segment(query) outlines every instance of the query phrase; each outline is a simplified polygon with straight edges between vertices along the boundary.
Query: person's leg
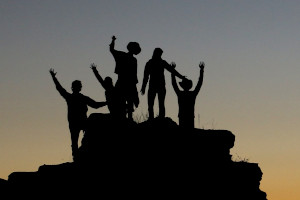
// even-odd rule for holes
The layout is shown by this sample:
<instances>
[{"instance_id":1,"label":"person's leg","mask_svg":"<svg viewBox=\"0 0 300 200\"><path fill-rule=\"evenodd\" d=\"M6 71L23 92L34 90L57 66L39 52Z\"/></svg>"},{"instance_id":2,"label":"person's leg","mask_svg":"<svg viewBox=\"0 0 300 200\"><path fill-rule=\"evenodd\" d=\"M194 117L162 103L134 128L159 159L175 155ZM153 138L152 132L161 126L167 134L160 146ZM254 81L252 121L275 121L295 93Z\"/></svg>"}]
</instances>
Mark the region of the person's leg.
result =
<instances>
[{"instance_id":1,"label":"person's leg","mask_svg":"<svg viewBox=\"0 0 300 200\"><path fill-rule=\"evenodd\" d=\"M128 101L127 103L128 95L128 91L126 89L125 84L120 81L118 79L115 85L115 93L118 103L120 114L121 119L126 119L126 115L127 115L129 109L128 108ZM132 118L132 114L131 112L131 116Z\"/></svg>"},{"instance_id":2,"label":"person's leg","mask_svg":"<svg viewBox=\"0 0 300 200\"><path fill-rule=\"evenodd\" d=\"M166 90L167 89L163 88L158 92L158 96L159 110L159 116L160 118L164 118L165 116L165 102Z\"/></svg>"},{"instance_id":3,"label":"person's leg","mask_svg":"<svg viewBox=\"0 0 300 200\"><path fill-rule=\"evenodd\" d=\"M154 109L153 111L155 97L156 95L155 91L153 89L149 89L148 92L148 109L149 119L153 119L154 117Z\"/></svg>"},{"instance_id":4,"label":"person's leg","mask_svg":"<svg viewBox=\"0 0 300 200\"><path fill-rule=\"evenodd\" d=\"M195 121L194 117L191 117L190 124L190 128L195 128L194 119Z\"/></svg>"},{"instance_id":5,"label":"person's leg","mask_svg":"<svg viewBox=\"0 0 300 200\"><path fill-rule=\"evenodd\" d=\"M129 89L128 87L127 101L128 109L128 119L133 120L132 113L134 112L135 108L137 108L139 105L139 99L138 92L136 86L137 85L131 85Z\"/></svg>"},{"instance_id":6,"label":"person's leg","mask_svg":"<svg viewBox=\"0 0 300 200\"><path fill-rule=\"evenodd\" d=\"M81 130L80 130L79 126L75 125L69 125L69 127L71 135L71 145L72 151L73 161L75 161L77 155L78 149L78 143L79 135Z\"/></svg>"},{"instance_id":7,"label":"person's leg","mask_svg":"<svg viewBox=\"0 0 300 200\"><path fill-rule=\"evenodd\" d=\"M129 120L133 120L133 116L134 106L133 100L131 98L127 98L126 103L127 113L127 117Z\"/></svg>"}]
</instances>

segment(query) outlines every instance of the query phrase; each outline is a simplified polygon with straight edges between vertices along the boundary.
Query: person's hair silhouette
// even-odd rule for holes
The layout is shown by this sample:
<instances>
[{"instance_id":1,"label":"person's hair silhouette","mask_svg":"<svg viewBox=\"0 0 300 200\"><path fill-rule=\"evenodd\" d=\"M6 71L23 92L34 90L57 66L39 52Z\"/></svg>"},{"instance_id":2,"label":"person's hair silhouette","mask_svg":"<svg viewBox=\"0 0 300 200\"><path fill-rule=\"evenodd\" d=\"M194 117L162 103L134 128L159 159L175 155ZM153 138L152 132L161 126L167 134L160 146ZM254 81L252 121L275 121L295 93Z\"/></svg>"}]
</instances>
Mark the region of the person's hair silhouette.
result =
<instances>
[{"instance_id":1,"label":"person's hair silhouette","mask_svg":"<svg viewBox=\"0 0 300 200\"><path fill-rule=\"evenodd\" d=\"M146 63L144 71L144 76L142 85L141 90L141 94L144 95L145 93L146 86L149 78L148 96L148 109L149 119L153 119L154 117L154 113L153 108L156 95L158 96L159 112L159 117L165 117L165 98L166 94L165 79L164 72L165 68L167 70L174 75L182 79L185 77L183 76L176 71L174 67L170 66L166 61L161 58L163 51L161 48L155 48L153 54L152 58Z\"/></svg>"},{"instance_id":2,"label":"person's hair silhouette","mask_svg":"<svg viewBox=\"0 0 300 200\"><path fill-rule=\"evenodd\" d=\"M86 126L88 106L92 107L93 108L97 108L105 106L108 103L104 102L97 102L92 99L91 98L80 93L82 88L82 86L81 81L77 80L73 81L71 89L72 89L72 93L67 92L61 85L57 79L56 76L57 73L53 70L55 69L50 69L50 73L55 84L56 88L60 94L66 101L68 109L68 116L69 128L71 135L71 143L73 160L75 160L77 155L78 147L78 141L79 135L81 130L85 131Z\"/></svg>"},{"instance_id":3,"label":"person's hair silhouette","mask_svg":"<svg viewBox=\"0 0 300 200\"><path fill-rule=\"evenodd\" d=\"M118 75L118 79L115 86L121 92L121 96L126 103L128 119L132 119L132 114L134 110L134 106L138 108L139 102L139 98L136 86L138 82L137 75L137 61L134 55L138 55L141 51L139 43L135 42L129 42L127 46L128 52L124 52L115 50L115 44L116 36L112 36L112 41L110 45L110 51L114 58L116 63L115 72Z\"/></svg>"},{"instance_id":4,"label":"person's hair silhouette","mask_svg":"<svg viewBox=\"0 0 300 200\"><path fill-rule=\"evenodd\" d=\"M114 87L112 78L110 77L105 77L105 79L102 78L97 69L97 66L93 63L92 63L90 68L91 68L93 72L97 79L105 90L105 93L107 105L111 115L112 115L112 118L116 120L124 120L122 119L126 118L126 106L124 100L123 102L120 95L120 91L116 90L118 89Z\"/></svg>"},{"instance_id":5,"label":"person's hair silhouette","mask_svg":"<svg viewBox=\"0 0 300 200\"><path fill-rule=\"evenodd\" d=\"M182 88L183 90L182 92L178 87L175 76L172 73L171 79L172 77L172 85L178 98L179 111L178 115L179 119L179 126L187 128L194 128L194 110L196 98L201 88L203 81L204 70L205 64L204 62L200 62L199 66L200 68L200 74L198 82L193 92L189 90L192 88L192 81L187 79L183 79L179 84ZM173 66L176 67L175 63Z\"/></svg>"}]
</instances>

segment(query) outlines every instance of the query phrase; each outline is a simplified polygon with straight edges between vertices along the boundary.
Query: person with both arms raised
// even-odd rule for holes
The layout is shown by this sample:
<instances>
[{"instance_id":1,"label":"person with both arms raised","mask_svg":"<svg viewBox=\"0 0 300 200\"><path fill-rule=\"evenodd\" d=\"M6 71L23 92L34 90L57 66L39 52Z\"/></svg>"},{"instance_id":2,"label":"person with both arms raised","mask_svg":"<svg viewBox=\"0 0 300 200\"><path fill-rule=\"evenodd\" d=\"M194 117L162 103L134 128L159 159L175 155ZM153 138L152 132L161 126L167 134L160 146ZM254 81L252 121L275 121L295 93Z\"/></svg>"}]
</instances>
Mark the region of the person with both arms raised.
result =
<instances>
[{"instance_id":1,"label":"person with both arms raised","mask_svg":"<svg viewBox=\"0 0 300 200\"><path fill-rule=\"evenodd\" d=\"M189 90L192 88L192 81L187 79L183 79L179 84L182 88L184 90L180 90L178 87L175 76L172 74L171 78L172 80L172 85L176 94L177 94L178 100L179 111L178 115L179 119L179 126L186 128L194 128L194 111L196 98L201 88L203 81L205 63L204 62L200 62L199 66L200 70L200 73L197 85L193 91ZM173 65L174 68L177 65Z\"/></svg>"}]
</instances>

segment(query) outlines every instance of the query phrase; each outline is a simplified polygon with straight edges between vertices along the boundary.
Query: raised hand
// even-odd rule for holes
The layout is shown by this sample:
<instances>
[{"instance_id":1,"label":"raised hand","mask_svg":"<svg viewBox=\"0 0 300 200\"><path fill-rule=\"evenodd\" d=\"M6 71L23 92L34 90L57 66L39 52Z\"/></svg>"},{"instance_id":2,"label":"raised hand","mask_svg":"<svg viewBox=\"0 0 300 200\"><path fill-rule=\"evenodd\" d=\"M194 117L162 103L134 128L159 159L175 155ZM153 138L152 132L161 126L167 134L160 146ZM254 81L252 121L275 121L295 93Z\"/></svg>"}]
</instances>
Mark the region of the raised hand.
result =
<instances>
[{"instance_id":1,"label":"raised hand","mask_svg":"<svg viewBox=\"0 0 300 200\"><path fill-rule=\"evenodd\" d=\"M199 64L200 69L203 70L205 66L205 64L202 60Z\"/></svg>"},{"instance_id":2,"label":"raised hand","mask_svg":"<svg viewBox=\"0 0 300 200\"><path fill-rule=\"evenodd\" d=\"M170 66L175 69L176 67L176 63L175 62L171 62L171 65Z\"/></svg>"},{"instance_id":3,"label":"raised hand","mask_svg":"<svg viewBox=\"0 0 300 200\"><path fill-rule=\"evenodd\" d=\"M57 71L56 73L52 67L49 71L52 77L55 77L57 73Z\"/></svg>"},{"instance_id":4,"label":"raised hand","mask_svg":"<svg viewBox=\"0 0 300 200\"><path fill-rule=\"evenodd\" d=\"M93 63L92 63L90 68L93 70L97 70L97 65L96 65Z\"/></svg>"},{"instance_id":5,"label":"raised hand","mask_svg":"<svg viewBox=\"0 0 300 200\"><path fill-rule=\"evenodd\" d=\"M115 36L112 36L112 39L113 41L117 39L116 38Z\"/></svg>"}]
</instances>

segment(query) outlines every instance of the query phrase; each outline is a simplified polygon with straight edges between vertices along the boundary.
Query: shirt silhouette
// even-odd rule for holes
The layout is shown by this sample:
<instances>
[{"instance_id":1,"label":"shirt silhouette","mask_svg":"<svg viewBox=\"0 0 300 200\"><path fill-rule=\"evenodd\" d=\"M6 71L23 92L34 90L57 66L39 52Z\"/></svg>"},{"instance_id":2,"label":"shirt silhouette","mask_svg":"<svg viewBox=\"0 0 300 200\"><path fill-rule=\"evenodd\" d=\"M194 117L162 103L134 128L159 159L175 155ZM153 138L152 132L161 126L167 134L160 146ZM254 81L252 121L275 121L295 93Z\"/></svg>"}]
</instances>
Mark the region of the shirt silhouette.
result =
<instances>
[{"instance_id":1,"label":"shirt silhouette","mask_svg":"<svg viewBox=\"0 0 300 200\"><path fill-rule=\"evenodd\" d=\"M134 106L138 107L139 103L139 99L137 90L136 85L138 83L137 74L137 61L134 55L141 53L141 48L137 42L129 42L127 46L128 52L124 52L115 50L115 44L116 36L112 36L112 41L110 45L110 51L114 58L116 63L115 72L118 76L118 79L116 83L116 88L121 92L120 94L124 101L126 102L128 118L132 120L132 113L134 110Z\"/></svg>"},{"instance_id":2,"label":"shirt silhouette","mask_svg":"<svg viewBox=\"0 0 300 200\"><path fill-rule=\"evenodd\" d=\"M198 82L193 92L189 90L192 88L192 81L187 79L183 79L179 84L183 88L182 92L178 87L175 76L172 73L171 79L172 77L172 85L178 98L179 112L178 116L179 118L179 126L187 128L194 128L194 110L196 98L199 92L203 82L204 66L205 66L204 62L200 62L199 66L200 68L200 74Z\"/></svg>"},{"instance_id":3,"label":"shirt silhouette","mask_svg":"<svg viewBox=\"0 0 300 200\"><path fill-rule=\"evenodd\" d=\"M183 79L184 77L176 71L174 67L170 66L166 61L161 58L163 51L163 50L159 48L155 48L153 54L152 58L146 63L144 71L144 76L141 91L142 95L144 95L147 83L150 78L149 82L148 95L148 107L149 119L153 119L154 117L154 113L153 108L156 95L158 96L159 112L159 117L165 117L165 98L166 94L165 79L164 71L167 70L171 73L180 78Z\"/></svg>"},{"instance_id":4,"label":"shirt silhouette","mask_svg":"<svg viewBox=\"0 0 300 200\"><path fill-rule=\"evenodd\" d=\"M118 89L114 87L113 82L111 77L107 77L103 80L97 69L97 66L93 63L92 65L91 63L91 68L93 71L93 72L97 79L105 90L105 93L107 105L111 115L112 115L113 119L117 120L121 120L125 118L126 116L126 107L125 102L123 102L120 95L120 91L116 90Z\"/></svg>"},{"instance_id":5,"label":"shirt silhouette","mask_svg":"<svg viewBox=\"0 0 300 200\"><path fill-rule=\"evenodd\" d=\"M82 86L81 81L77 80L73 81L72 84L72 93L67 92L61 85L57 79L56 76L56 71L55 73L53 69L50 69L50 73L55 84L57 90L60 94L66 101L68 109L68 112L67 117L68 115L69 128L71 135L71 143L73 159L74 160L76 159L78 148L78 140L80 132L82 129L84 132L86 126L88 106L92 107L93 108L97 108L102 107L106 105L106 102L97 102L92 99L91 98L80 93Z\"/></svg>"}]
</instances>

